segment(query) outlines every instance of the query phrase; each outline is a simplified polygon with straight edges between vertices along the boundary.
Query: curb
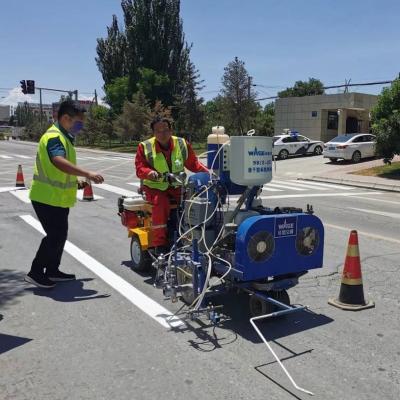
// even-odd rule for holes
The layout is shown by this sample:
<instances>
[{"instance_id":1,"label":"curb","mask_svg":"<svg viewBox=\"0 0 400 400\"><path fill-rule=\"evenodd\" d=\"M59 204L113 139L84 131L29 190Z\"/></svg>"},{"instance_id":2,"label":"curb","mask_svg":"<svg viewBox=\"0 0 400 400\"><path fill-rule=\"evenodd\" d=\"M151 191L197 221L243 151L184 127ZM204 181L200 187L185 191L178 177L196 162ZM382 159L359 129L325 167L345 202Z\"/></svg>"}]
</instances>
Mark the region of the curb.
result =
<instances>
[{"instance_id":1,"label":"curb","mask_svg":"<svg viewBox=\"0 0 400 400\"><path fill-rule=\"evenodd\" d=\"M322 177L316 176L311 178L297 178L297 180L307 181L311 181L327 183L340 184L346 186L350 186L363 188L382 191L395 192L400 192L400 185L391 185L379 183L373 183L361 182L348 179L340 178Z\"/></svg>"}]
</instances>

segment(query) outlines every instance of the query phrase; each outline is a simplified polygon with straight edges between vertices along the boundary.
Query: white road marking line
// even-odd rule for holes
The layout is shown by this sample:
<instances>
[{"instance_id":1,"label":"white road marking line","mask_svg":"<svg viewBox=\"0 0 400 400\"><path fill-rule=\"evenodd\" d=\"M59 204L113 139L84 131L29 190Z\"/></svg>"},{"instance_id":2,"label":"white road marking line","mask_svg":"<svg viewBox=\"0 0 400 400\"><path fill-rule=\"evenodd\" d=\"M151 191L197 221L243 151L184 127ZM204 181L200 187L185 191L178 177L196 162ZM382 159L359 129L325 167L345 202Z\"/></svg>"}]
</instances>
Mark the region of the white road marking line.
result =
<instances>
[{"instance_id":1,"label":"white road marking line","mask_svg":"<svg viewBox=\"0 0 400 400\"><path fill-rule=\"evenodd\" d=\"M101 184L92 184L92 186L100 189L108 191L124 196L132 197L136 197L141 196L136 192L134 192L126 189L111 185L103 183Z\"/></svg>"},{"instance_id":2,"label":"white road marking line","mask_svg":"<svg viewBox=\"0 0 400 400\"><path fill-rule=\"evenodd\" d=\"M400 213L395 213L380 211L359 208L347 207L349 209L358 211L366 213L378 215L387 217L391 218L400 219Z\"/></svg>"},{"instance_id":3,"label":"white road marking line","mask_svg":"<svg viewBox=\"0 0 400 400\"><path fill-rule=\"evenodd\" d=\"M30 159L33 157L22 155L14 155L14 157L17 157L25 159Z\"/></svg>"},{"instance_id":4,"label":"white road marking line","mask_svg":"<svg viewBox=\"0 0 400 400\"><path fill-rule=\"evenodd\" d=\"M4 155L0 155L0 158L7 159L12 159L13 157L8 156Z\"/></svg>"},{"instance_id":5,"label":"white road marking line","mask_svg":"<svg viewBox=\"0 0 400 400\"><path fill-rule=\"evenodd\" d=\"M300 194L282 195L264 196L260 196L261 199L273 199L294 198L301 198L320 197L333 197L337 196L348 197L359 195L364 195L369 193L367 192L361 192L351 193L348 192L344 193L322 193ZM378 192L375 194L383 194L382 192Z\"/></svg>"},{"instance_id":6,"label":"white road marking line","mask_svg":"<svg viewBox=\"0 0 400 400\"><path fill-rule=\"evenodd\" d=\"M140 187L140 182L131 182L126 184L131 185L136 187Z\"/></svg>"},{"instance_id":7,"label":"white road marking line","mask_svg":"<svg viewBox=\"0 0 400 400\"><path fill-rule=\"evenodd\" d=\"M282 184L280 183L287 185L294 185L292 186L297 187L304 188L310 190L325 191L329 190L328 188L315 186L311 186L305 183L299 183L296 181L277 181L273 180L273 183L278 182L276 183Z\"/></svg>"},{"instance_id":8,"label":"white road marking line","mask_svg":"<svg viewBox=\"0 0 400 400\"><path fill-rule=\"evenodd\" d=\"M67 240L64 250L84 266L127 299L134 305L152 318L164 327L167 328L183 326L185 324L182 320L175 316L168 310L137 289L129 283L103 265L95 259ZM30 215L23 215L19 217L39 232L45 234L39 221Z\"/></svg>"},{"instance_id":9,"label":"white road marking line","mask_svg":"<svg viewBox=\"0 0 400 400\"><path fill-rule=\"evenodd\" d=\"M31 203L31 201L29 198L29 190L25 189L26 190L15 190L15 187L14 190L8 192L10 193L17 198L27 204ZM83 201L83 190L79 190L77 193L77 199ZM94 200L104 199L103 198L103 197L95 195L94 196Z\"/></svg>"},{"instance_id":10,"label":"white road marking line","mask_svg":"<svg viewBox=\"0 0 400 400\"><path fill-rule=\"evenodd\" d=\"M271 186L275 188L287 189L291 190L300 191L306 191L306 189L293 187L285 185L278 184L272 183L268 183L268 186Z\"/></svg>"},{"instance_id":11,"label":"white road marking line","mask_svg":"<svg viewBox=\"0 0 400 400\"><path fill-rule=\"evenodd\" d=\"M25 188L20 188L13 186L15 187L0 187L0 193L7 192L22 190L25 190Z\"/></svg>"},{"instance_id":12,"label":"white road marking line","mask_svg":"<svg viewBox=\"0 0 400 400\"><path fill-rule=\"evenodd\" d=\"M370 198L359 196L353 196L356 198L360 199L367 200L375 202L382 202L390 204L400 205L400 198L399 201L392 201L380 199ZM376 193L371 193L371 195L375 194Z\"/></svg>"},{"instance_id":13,"label":"white road marking line","mask_svg":"<svg viewBox=\"0 0 400 400\"><path fill-rule=\"evenodd\" d=\"M32 202L31 201L29 198L29 190L20 190L16 191L10 191L9 193L11 194L23 202L28 204Z\"/></svg>"},{"instance_id":14,"label":"white road marking line","mask_svg":"<svg viewBox=\"0 0 400 400\"><path fill-rule=\"evenodd\" d=\"M312 181L313 182L306 180L299 180L302 182L306 183L307 185L318 186L326 187L331 188L345 190L354 190L355 188L356 187L351 187L344 185L340 185L316 182ZM298 182L297 180L296 182Z\"/></svg>"},{"instance_id":15,"label":"white road marking line","mask_svg":"<svg viewBox=\"0 0 400 400\"><path fill-rule=\"evenodd\" d=\"M361 235L375 239L382 240L398 244L400 244L400 240L389 237L387 237L370 233L362 231L357 230L358 234ZM347 232L349 232L353 230L353 228L338 226L333 224L325 223L324 222L324 226L327 227Z\"/></svg>"},{"instance_id":16,"label":"white road marking line","mask_svg":"<svg viewBox=\"0 0 400 400\"><path fill-rule=\"evenodd\" d=\"M284 190L280 189L272 188L264 186L262 190L264 193L264 191L277 192L281 192ZM269 184L264 184L267 185Z\"/></svg>"}]
</instances>

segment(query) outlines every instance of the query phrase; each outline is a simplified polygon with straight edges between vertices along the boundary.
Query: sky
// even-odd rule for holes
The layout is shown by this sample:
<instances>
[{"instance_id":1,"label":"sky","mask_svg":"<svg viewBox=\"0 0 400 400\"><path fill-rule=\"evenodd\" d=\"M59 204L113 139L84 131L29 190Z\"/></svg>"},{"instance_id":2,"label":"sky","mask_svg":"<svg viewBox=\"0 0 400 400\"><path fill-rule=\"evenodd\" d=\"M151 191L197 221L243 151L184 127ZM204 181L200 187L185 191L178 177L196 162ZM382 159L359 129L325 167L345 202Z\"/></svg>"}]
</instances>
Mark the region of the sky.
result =
<instances>
[{"instance_id":1,"label":"sky","mask_svg":"<svg viewBox=\"0 0 400 400\"><path fill-rule=\"evenodd\" d=\"M342 84L345 80L351 79L351 83L358 83L393 79L400 74L400 25L397 20L400 13L400 1L394 0L181 0L181 12L186 40L193 45L191 57L199 71L205 86L201 94L207 100L216 96L221 87L221 79L225 66L236 57L244 61L260 98L274 96L280 90L293 85L296 80L306 80L310 77L318 78L326 85ZM95 62L97 38L106 36L106 27L111 23L112 15L116 14L122 25L122 12L119 0L4 0L0 8L0 104L14 104L18 101L38 101L38 96L23 96L18 85L21 79L34 79L37 86L71 90L78 89L82 99L92 98L95 88L102 97L103 81ZM355 87L352 91L378 94L383 86ZM58 99L59 95L43 92L43 102L47 103Z\"/></svg>"}]
</instances>

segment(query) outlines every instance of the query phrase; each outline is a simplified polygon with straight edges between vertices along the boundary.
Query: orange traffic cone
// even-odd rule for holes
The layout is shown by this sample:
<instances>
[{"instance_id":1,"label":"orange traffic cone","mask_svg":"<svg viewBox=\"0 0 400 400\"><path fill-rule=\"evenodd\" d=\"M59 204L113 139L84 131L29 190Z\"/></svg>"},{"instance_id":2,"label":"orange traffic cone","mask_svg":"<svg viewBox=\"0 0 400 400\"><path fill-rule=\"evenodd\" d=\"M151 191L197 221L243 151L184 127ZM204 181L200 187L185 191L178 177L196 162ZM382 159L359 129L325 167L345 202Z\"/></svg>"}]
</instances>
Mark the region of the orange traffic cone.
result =
<instances>
[{"instance_id":1,"label":"orange traffic cone","mask_svg":"<svg viewBox=\"0 0 400 400\"><path fill-rule=\"evenodd\" d=\"M16 180L16 187L25 187L24 178L22 170L22 165L18 165Z\"/></svg>"},{"instance_id":2,"label":"orange traffic cone","mask_svg":"<svg viewBox=\"0 0 400 400\"><path fill-rule=\"evenodd\" d=\"M87 181L87 185L84 187L83 196L83 200L86 201L93 201L94 199L93 190L90 181Z\"/></svg>"},{"instance_id":3,"label":"orange traffic cone","mask_svg":"<svg viewBox=\"0 0 400 400\"><path fill-rule=\"evenodd\" d=\"M342 276L340 291L338 299L329 299L328 303L344 310L351 310L355 311L375 307L374 303L370 301L366 303L364 297L359 250L358 239L358 235L356 230L352 230L350 234L346 258Z\"/></svg>"}]
</instances>

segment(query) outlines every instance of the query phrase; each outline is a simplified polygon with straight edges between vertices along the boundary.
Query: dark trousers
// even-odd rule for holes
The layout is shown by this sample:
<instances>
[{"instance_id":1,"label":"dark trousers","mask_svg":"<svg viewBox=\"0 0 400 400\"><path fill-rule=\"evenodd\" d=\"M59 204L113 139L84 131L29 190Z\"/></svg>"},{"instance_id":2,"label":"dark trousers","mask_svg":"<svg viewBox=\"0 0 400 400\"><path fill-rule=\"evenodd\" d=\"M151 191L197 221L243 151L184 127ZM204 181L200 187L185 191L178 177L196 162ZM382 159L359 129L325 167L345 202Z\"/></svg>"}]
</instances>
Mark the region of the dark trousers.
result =
<instances>
[{"instance_id":1,"label":"dark trousers","mask_svg":"<svg viewBox=\"0 0 400 400\"><path fill-rule=\"evenodd\" d=\"M56 207L33 201L31 202L38 218L42 225L46 235L42 240L31 267L31 273L43 274L45 268L47 272L57 270L60 264L62 255L68 232L68 222L69 208Z\"/></svg>"}]
</instances>

